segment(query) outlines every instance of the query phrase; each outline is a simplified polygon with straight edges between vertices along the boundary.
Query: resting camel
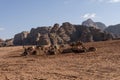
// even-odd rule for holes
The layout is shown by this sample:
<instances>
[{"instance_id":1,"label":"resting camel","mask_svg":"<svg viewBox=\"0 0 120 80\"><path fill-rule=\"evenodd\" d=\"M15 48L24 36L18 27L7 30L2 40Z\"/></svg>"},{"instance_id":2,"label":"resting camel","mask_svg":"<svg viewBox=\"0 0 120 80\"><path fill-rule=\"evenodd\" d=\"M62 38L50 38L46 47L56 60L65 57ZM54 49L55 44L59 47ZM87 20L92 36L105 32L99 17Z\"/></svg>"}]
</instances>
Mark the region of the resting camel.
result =
<instances>
[{"instance_id":1,"label":"resting camel","mask_svg":"<svg viewBox=\"0 0 120 80\"><path fill-rule=\"evenodd\" d=\"M31 55L32 53L32 55L36 53L35 47L34 46L30 47L27 48L23 46L24 50L24 51L22 55L22 56Z\"/></svg>"},{"instance_id":2,"label":"resting camel","mask_svg":"<svg viewBox=\"0 0 120 80\"><path fill-rule=\"evenodd\" d=\"M83 42L79 41L75 42L74 42L69 45L73 47L72 48L82 49L86 49L83 44Z\"/></svg>"}]
</instances>

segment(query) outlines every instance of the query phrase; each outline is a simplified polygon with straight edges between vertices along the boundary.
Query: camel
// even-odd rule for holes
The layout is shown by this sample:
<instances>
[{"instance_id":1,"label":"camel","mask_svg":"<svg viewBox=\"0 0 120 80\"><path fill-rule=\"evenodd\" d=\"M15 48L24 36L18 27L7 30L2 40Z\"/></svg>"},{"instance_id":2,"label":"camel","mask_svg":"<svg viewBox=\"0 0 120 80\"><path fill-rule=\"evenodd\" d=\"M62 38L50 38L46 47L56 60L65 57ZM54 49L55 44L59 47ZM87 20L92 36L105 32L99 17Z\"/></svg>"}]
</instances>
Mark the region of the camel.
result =
<instances>
[{"instance_id":1,"label":"camel","mask_svg":"<svg viewBox=\"0 0 120 80\"><path fill-rule=\"evenodd\" d=\"M83 44L83 42L79 41L78 42L74 42L69 45L72 47L72 51L76 53L88 52L92 51L96 51L98 49L94 47L90 47L87 49Z\"/></svg>"},{"instance_id":2,"label":"camel","mask_svg":"<svg viewBox=\"0 0 120 80\"><path fill-rule=\"evenodd\" d=\"M73 53L74 51L77 52L86 52L87 50L85 46L84 47L83 42L80 41L74 42L69 45L72 47Z\"/></svg>"},{"instance_id":3,"label":"camel","mask_svg":"<svg viewBox=\"0 0 120 80\"><path fill-rule=\"evenodd\" d=\"M88 51L97 51L97 48L93 47L89 47Z\"/></svg>"},{"instance_id":4,"label":"camel","mask_svg":"<svg viewBox=\"0 0 120 80\"><path fill-rule=\"evenodd\" d=\"M64 44L60 45L49 45L45 46L47 45L43 46L37 46L27 47L27 48L23 46L24 50L23 54L22 55L22 56L33 55L55 55L61 53L59 54L72 53L78 53L89 52L98 50L94 47L90 47L87 49L83 44L83 42L79 41L78 42L74 42L70 44L71 48L69 47L66 48Z\"/></svg>"},{"instance_id":5,"label":"camel","mask_svg":"<svg viewBox=\"0 0 120 80\"><path fill-rule=\"evenodd\" d=\"M35 54L35 47L33 46L31 47L27 47L29 48L23 47L24 49L24 51L22 55L23 56L34 54Z\"/></svg>"}]
</instances>

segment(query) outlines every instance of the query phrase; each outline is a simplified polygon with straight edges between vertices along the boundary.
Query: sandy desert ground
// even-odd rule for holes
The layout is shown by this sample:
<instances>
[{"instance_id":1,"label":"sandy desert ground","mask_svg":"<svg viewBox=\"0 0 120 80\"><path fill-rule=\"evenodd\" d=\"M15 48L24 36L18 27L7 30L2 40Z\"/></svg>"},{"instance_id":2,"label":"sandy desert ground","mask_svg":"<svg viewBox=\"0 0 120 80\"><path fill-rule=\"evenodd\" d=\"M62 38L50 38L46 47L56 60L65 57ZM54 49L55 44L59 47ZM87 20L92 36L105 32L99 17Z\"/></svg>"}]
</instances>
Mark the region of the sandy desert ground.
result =
<instances>
[{"instance_id":1,"label":"sandy desert ground","mask_svg":"<svg viewBox=\"0 0 120 80\"><path fill-rule=\"evenodd\" d=\"M15 47L6 47L0 48L0 80L120 80L120 40L116 40L112 41L96 42L94 42L85 44L86 47L93 46L97 48L97 51L95 52L91 52L79 54L72 54L74 53L68 54L57 55L47 56L25 56L27 57L20 56L23 50L21 46Z\"/></svg>"}]
</instances>

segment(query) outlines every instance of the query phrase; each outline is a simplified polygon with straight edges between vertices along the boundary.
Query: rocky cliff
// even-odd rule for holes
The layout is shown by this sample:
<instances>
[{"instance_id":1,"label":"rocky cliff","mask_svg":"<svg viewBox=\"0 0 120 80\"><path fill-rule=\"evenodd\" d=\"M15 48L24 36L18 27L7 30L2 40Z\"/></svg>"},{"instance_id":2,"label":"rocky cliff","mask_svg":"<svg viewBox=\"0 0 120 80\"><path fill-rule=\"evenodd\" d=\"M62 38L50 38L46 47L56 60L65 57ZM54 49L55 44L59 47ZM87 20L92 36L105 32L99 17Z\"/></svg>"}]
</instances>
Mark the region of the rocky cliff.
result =
<instances>
[{"instance_id":1,"label":"rocky cliff","mask_svg":"<svg viewBox=\"0 0 120 80\"><path fill-rule=\"evenodd\" d=\"M14 36L13 44L18 45L23 45L29 42L27 40L29 32L25 31L22 31L24 32L19 33Z\"/></svg>"},{"instance_id":2,"label":"rocky cliff","mask_svg":"<svg viewBox=\"0 0 120 80\"><path fill-rule=\"evenodd\" d=\"M13 39L9 39L5 40L0 39L0 47L4 47L13 46Z\"/></svg>"},{"instance_id":3,"label":"rocky cliff","mask_svg":"<svg viewBox=\"0 0 120 80\"><path fill-rule=\"evenodd\" d=\"M105 31L109 32L114 34L116 38L120 38L120 24L116 24L118 25L112 25L106 28Z\"/></svg>"},{"instance_id":4,"label":"rocky cliff","mask_svg":"<svg viewBox=\"0 0 120 80\"><path fill-rule=\"evenodd\" d=\"M19 33L14 36L14 42L13 40L14 45L49 45L68 43L80 40L84 42L98 41L102 41L111 39L114 37L111 34L100 30L100 29L95 28L97 27L89 27L82 25L74 25L68 22L63 23L60 27L60 25L56 23L56 24L52 26L54 27L44 27L32 28L30 32L23 32Z\"/></svg>"},{"instance_id":5,"label":"rocky cliff","mask_svg":"<svg viewBox=\"0 0 120 80\"><path fill-rule=\"evenodd\" d=\"M95 22L95 24L100 28L98 29L105 30L106 27L107 29L107 27L104 23L100 22Z\"/></svg>"},{"instance_id":6,"label":"rocky cliff","mask_svg":"<svg viewBox=\"0 0 120 80\"><path fill-rule=\"evenodd\" d=\"M82 22L82 25L89 27L93 27L97 29L101 29L103 32L104 30L106 27L106 25L104 23L100 22L95 22L91 19L87 19L86 21Z\"/></svg>"},{"instance_id":7,"label":"rocky cliff","mask_svg":"<svg viewBox=\"0 0 120 80\"><path fill-rule=\"evenodd\" d=\"M95 22L91 19L87 19L86 21L82 22L82 25L89 27L95 27L93 28L99 29L99 28Z\"/></svg>"},{"instance_id":8,"label":"rocky cliff","mask_svg":"<svg viewBox=\"0 0 120 80\"><path fill-rule=\"evenodd\" d=\"M4 46L3 45L4 40L0 39L0 47Z\"/></svg>"},{"instance_id":9,"label":"rocky cliff","mask_svg":"<svg viewBox=\"0 0 120 80\"><path fill-rule=\"evenodd\" d=\"M3 42L5 40L0 39L0 42Z\"/></svg>"}]
</instances>

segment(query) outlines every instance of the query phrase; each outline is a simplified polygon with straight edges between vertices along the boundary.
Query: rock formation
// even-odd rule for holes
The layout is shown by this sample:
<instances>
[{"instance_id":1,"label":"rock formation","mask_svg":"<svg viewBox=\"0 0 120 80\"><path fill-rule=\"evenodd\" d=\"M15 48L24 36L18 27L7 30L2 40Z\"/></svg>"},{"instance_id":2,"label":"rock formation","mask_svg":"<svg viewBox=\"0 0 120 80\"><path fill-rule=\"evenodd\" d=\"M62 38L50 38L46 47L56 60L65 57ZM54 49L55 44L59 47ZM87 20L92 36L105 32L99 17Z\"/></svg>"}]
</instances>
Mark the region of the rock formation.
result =
<instances>
[{"instance_id":1,"label":"rock formation","mask_svg":"<svg viewBox=\"0 0 120 80\"><path fill-rule=\"evenodd\" d=\"M25 31L24 31L20 33L19 33L14 36L13 44L16 45L25 45L27 43L27 39L29 32Z\"/></svg>"},{"instance_id":2,"label":"rock formation","mask_svg":"<svg viewBox=\"0 0 120 80\"><path fill-rule=\"evenodd\" d=\"M106 27L106 25L104 23L100 22L95 22L91 19L88 19L82 23L82 25L90 27L93 27L97 29L101 29L103 32L104 30Z\"/></svg>"},{"instance_id":3,"label":"rock formation","mask_svg":"<svg viewBox=\"0 0 120 80\"><path fill-rule=\"evenodd\" d=\"M4 42L4 40L0 39L0 47L2 47Z\"/></svg>"},{"instance_id":4,"label":"rock formation","mask_svg":"<svg viewBox=\"0 0 120 80\"><path fill-rule=\"evenodd\" d=\"M56 33L58 31L59 27L60 27L58 23L54 24L54 25L51 30L50 33Z\"/></svg>"},{"instance_id":5,"label":"rock formation","mask_svg":"<svg viewBox=\"0 0 120 80\"><path fill-rule=\"evenodd\" d=\"M69 22L65 22L65 24L64 22L60 28L59 28L58 32L57 32L59 36L63 39L64 43L70 42L73 36L74 32L76 32L76 30L74 26L70 23Z\"/></svg>"},{"instance_id":6,"label":"rock formation","mask_svg":"<svg viewBox=\"0 0 120 80\"><path fill-rule=\"evenodd\" d=\"M120 24L116 24L118 25L112 25L106 28L105 31L109 32L115 35L116 38L120 38Z\"/></svg>"},{"instance_id":7,"label":"rock formation","mask_svg":"<svg viewBox=\"0 0 120 80\"><path fill-rule=\"evenodd\" d=\"M104 23L100 22L96 22L95 21L96 25L100 28L98 29L105 30L106 27L107 29L107 27Z\"/></svg>"},{"instance_id":8,"label":"rock formation","mask_svg":"<svg viewBox=\"0 0 120 80\"><path fill-rule=\"evenodd\" d=\"M13 39L9 39L5 40L0 39L0 47L4 47L13 46Z\"/></svg>"},{"instance_id":9,"label":"rock formation","mask_svg":"<svg viewBox=\"0 0 120 80\"><path fill-rule=\"evenodd\" d=\"M95 27L93 28L99 29L99 28L95 22L91 19L87 19L86 21L82 22L82 25L89 27Z\"/></svg>"},{"instance_id":10,"label":"rock formation","mask_svg":"<svg viewBox=\"0 0 120 80\"><path fill-rule=\"evenodd\" d=\"M0 42L3 42L5 40L0 39Z\"/></svg>"},{"instance_id":11,"label":"rock formation","mask_svg":"<svg viewBox=\"0 0 120 80\"><path fill-rule=\"evenodd\" d=\"M13 43L13 39L8 39L6 40L5 41L5 46L13 46L14 44Z\"/></svg>"},{"instance_id":12,"label":"rock formation","mask_svg":"<svg viewBox=\"0 0 120 80\"><path fill-rule=\"evenodd\" d=\"M114 37L111 34L104 31L102 31L96 27L90 27L82 25L74 25L68 22L63 23L60 27L60 25L56 23L56 24L52 26L54 27L44 27L32 28L30 32L22 32L18 34L17 33L14 37L14 41L13 41L15 45L24 45L22 44L27 45L49 45L53 44L51 45L62 44L69 43L77 41L87 42L96 41L102 41L111 39Z\"/></svg>"}]
</instances>

